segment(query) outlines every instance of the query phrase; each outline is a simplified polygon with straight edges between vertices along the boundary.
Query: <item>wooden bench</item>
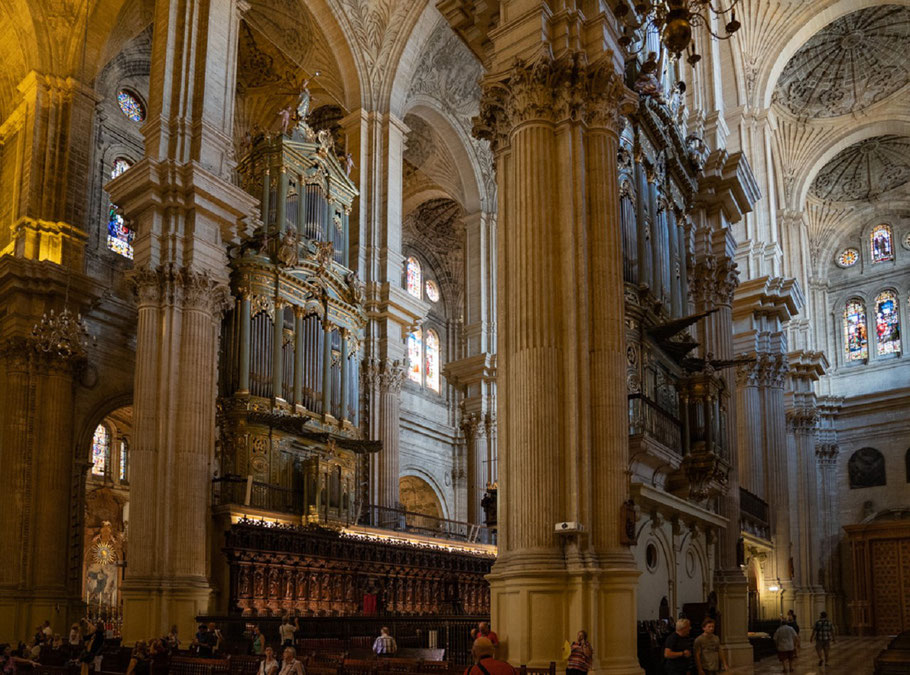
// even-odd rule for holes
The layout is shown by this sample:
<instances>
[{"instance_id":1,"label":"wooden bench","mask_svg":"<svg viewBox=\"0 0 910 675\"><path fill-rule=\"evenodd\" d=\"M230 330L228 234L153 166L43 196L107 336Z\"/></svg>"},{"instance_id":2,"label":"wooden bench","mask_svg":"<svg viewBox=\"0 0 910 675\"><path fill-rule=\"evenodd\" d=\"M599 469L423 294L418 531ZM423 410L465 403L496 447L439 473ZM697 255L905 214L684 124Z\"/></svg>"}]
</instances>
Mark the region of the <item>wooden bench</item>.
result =
<instances>
[{"instance_id":1,"label":"wooden bench","mask_svg":"<svg viewBox=\"0 0 910 675\"><path fill-rule=\"evenodd\" d=\"M229 660L229 671L230 675L257 675L261 663L264 657L257 655L232 655Z\"/></svg>"},{"instance_id":2,"label":"wooden bench","mask_svg":"<svg viewBox=\"0 0 910 675\"><path fill-rule=\"evenodd\" d=\"M556 663L551 661L548 668L534 668L523 665L520 666L519 671L520 675L556 675Z\"/></svg>"}]
</instances>

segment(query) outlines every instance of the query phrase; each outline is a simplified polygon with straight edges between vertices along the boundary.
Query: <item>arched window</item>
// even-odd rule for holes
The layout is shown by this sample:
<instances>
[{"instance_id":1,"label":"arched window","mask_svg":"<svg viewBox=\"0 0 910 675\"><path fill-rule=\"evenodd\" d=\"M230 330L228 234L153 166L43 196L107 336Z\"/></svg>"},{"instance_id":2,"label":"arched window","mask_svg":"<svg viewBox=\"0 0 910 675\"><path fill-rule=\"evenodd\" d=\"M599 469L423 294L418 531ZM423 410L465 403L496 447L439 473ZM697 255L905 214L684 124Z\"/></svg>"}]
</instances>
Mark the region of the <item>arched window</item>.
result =
<instances>
[{"instance_id":1,"label":"arched window","mask_svg":"<svg viewBox=\"0 0 910 675\"><path fill-rule=\"evenodd\" d=\"M425 284L425 288L426 294L429 300L434 303L439 301L440 297L440 293L439 288L437 284L434 280L427 280Z\"/></svg>"},{"instance_id":2,"label":"arched window","mask_svg":"<svg viewBox=\"0 0 910 675\"><path fill-rule=\"evenodd\" d=\"M847 302L844 314L844 327L846 360L851 361L868 359L868 340L865 307L864 303L858 299L852 299Z\"/></svg>"},{"instance_id":3,"label":"arched window","mask_svg":"<svg viewBox=\"0 0 910 675\"><path fill-rule=\"evenodd\" d=\"M121 89L117 95L117 101L120 109L126 117L133 121L140 122L144 121L146 114L144 106L137 94L127 89Z\"/></svg>"},{"instance_id":4,"label":"arched window","mask_svg":"<svg viewBox=\"0 0 910 675\"><path fill-rule=\"evenodd\" d=\"M125 439L122 439L120 443L120 454L119 477L120 482L127 482L129 473L128 471L129 459L129 451L127 443Z\"/></svg>"},{"instance_id":5,"label":"arched window","mask_svg":"<svg viewBox=\"0 0 910 675\"><path fill-rule=\"evenodd\" d=\"M407 341L407 348L409 365L408 368L408 378L418 384L422 384L421 363L422 342L421 333L419 329L409 334Z\"/></svg>"},{"instance_id":6,"label":"arched window","mask_svg":"<svg viewBox=\"0 0 910 675\"><path fill-rule=\"evenodd\" d=\"M426 354L425 358L426 380L426 386L434 391L439 392L440 388L440 375L439 371L440 361L440 350L438 334L433 330L428 330L426 338Z\"/></svg>"},{"instance_id":7,"label":"arched window","mask_svg":"<svg viewBox=\"0 0 910 675\"><path fill-rule=\"evenodd\" d=\"M133 259L133 245L134 233L125 223L123 217L119 215L117 206L109 202L107 248L129 259ZM129 161L121 157L114 160L110 175L111 179L118 177L132 165Z\"/></svg>"},{"instance_id":8,"label":"arched window","mask_svg":"<svg viewBox=\"0 0 910 675\"><path fill-rule=\"evenodd\" d=\"M418 298L422 298L421 277L421 267L419 262L413 257L409 257L407 261L406 270L406 288L409 293Z\"/></svg>"},{"instance_id":9,"label":"arched window","mask_svg":"<svg viewBox=\"0 0 910 675\"><path fill-rule=\"evenodd\" d=\"M848 462L848 472L850 488L862 488L886 485L885 462L883 455L877 450L868 446L856 451L850 458Z\"/></svg>"},{"instance_id":10,"label":"arched window","mask_svg":"<svg viewBox=\"0 0 910 675\"><path fill-rule=\"evenodd\" d=\"M92 447L92 475L103 476L107 471L110 463L111 435L107 427L100 423L96 428L93 436Z\"/></svg>"},{"instance_id":11,"label":"arched window","mask_svg":"<svg viewBox=\"0 0 910 675\"><path fill-rule=\"evenodd\" d=\"M870 236L872 262L874 263L893 260L892 232L891 227L886 224L880 224L873 229Z\"/></svg>"},{"instance_id":12,"label":"arched window","mask_svg":"<svg viewBox=\"0 0 910 675\"><path fill-rule=\"evenodd\" d=\"M893 291L883 291L876 299L876 327L877 349L878 355L883 355L900 352L901 348L901 342L899 322L897 296Z\"/></svg>"}]
</instances>

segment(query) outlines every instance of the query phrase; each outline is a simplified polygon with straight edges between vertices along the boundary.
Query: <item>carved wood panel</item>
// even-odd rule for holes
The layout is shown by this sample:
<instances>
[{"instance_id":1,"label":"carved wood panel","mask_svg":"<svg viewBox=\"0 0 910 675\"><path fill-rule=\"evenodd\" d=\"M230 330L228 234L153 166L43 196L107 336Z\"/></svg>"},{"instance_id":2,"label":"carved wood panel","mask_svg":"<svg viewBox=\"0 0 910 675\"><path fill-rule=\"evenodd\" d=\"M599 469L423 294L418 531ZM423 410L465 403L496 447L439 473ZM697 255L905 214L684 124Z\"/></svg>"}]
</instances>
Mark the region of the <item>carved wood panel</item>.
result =
<instances>
[{"instance_id":1,"label":"carved wood panel","mask_svg":"<svg viewBox=\"0 0 910 675\"><path fill-rule=\"evenodd\" d=\"M903 577L903 568L901 562L903 544L908 544L907 559L910 567L910 542L893 539L884 539L871 542L871 560L872 594L875 630L876 634L895 634L903 631L905 625L902 606L903 594L902 588L906 585L910 587L910 575Z\"/></svg>"}]
</instances>

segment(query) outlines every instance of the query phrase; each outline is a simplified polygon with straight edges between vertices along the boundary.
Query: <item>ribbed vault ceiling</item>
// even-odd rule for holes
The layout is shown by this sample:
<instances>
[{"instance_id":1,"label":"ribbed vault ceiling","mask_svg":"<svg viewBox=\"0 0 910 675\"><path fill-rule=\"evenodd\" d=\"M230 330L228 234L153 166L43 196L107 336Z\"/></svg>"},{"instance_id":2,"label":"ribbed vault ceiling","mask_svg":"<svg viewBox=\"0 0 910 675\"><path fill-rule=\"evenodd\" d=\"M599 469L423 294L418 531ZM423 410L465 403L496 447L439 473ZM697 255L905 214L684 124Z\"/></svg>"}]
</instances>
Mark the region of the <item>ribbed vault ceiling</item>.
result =
<instances>
[{"instance_id":1,"label":"ribbed vault ceiling","mask_svg":"<svg viewBox=\"0 0 910 675\"><path fill-rule=\"evenodd\" d=\"M884 193L910 181L910 137L903 136L885 135L861 141L841 151L825 165L816 177L811 187L811 193L822 199L836 201L852 201L874 199Z\"/></svg>"}]
</instances>

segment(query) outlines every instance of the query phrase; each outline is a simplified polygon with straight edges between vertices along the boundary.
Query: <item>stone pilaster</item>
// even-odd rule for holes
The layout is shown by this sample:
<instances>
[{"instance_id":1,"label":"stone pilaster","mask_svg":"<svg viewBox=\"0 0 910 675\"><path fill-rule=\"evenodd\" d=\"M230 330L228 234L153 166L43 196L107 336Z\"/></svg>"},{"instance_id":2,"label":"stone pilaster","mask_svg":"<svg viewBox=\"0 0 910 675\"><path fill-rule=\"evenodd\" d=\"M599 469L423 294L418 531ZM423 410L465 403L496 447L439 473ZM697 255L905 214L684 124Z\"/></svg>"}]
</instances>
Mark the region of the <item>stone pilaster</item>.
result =
<instances>
[{"instance_id":1,"label":"stone pilaster","mask_svg":"<svg viewBox=\"0 0 910 675\"><path fill-rule=\"evenodd\" d=\"M188 7L161 0L155 6L151 83L145 135L146 157L106 186L109 193L136 230L135 265L132 279L139 303L134 401L134 441L132 449L132 475L145 478L131 482L130 517L132 537L123 588L125 642L160 634L175 622L184 634L192 634L194 615L208 611L213 590L210 579L211 525L209 503L215 435L215 389L221 312L229 306L226 247L237 240L257 214L257 201L231 182L234 85L240 11L247 5L239 0L190 0Z\"/></svg>"},{"instance_id":2,"label":"stone pilaster","mask_svg":"<svg viewBox=\"0 0 910 675\"><path fill-rule=\"evenodd\" d=\"M379 438L382 442L382 449L379 454L379 463L377 492L379 499L377 503L383 506L396 507L400 502L399 484L400 474L400 408L401 388L405 375L405 368L398 362L385 361L381 366L378 377L379 401Z\"/></svg>"},{"instance_id":3,"label":"stone pilaster","mask_svg":"<svg viewBox=\"0 0 910 675\"><path fill-rule=\"evenodd\" d=\"M819 555L819 568L821 581L826 597L826 607L829 614L838 625L845 625L845 617L840 616L841 603L836 600L842 592L838 556L838 544L841 535L839 519L829 515L839 513L839 486L837 478L837 465L839 449L836 427L836 419L844 400L842 397L818 397L817 404L818 416L815 451L819 476L818 529L820 538Z\"/></svg>"}]
</instances>

